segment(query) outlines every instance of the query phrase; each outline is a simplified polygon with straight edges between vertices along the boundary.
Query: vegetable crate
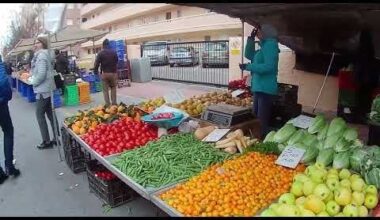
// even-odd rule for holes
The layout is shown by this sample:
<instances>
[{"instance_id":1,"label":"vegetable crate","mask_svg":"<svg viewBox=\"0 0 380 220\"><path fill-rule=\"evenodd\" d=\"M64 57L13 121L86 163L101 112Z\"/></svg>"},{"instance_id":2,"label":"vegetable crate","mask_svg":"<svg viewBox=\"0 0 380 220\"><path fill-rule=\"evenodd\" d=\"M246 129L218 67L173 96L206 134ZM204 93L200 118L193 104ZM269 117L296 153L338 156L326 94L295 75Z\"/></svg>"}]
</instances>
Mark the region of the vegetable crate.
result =
<instances>
[{"instance_id":1,"label":"vegetable crate","mask_svg":"<svg viewBox=\"0 0 380 220\"><path fill-rule=\"evenodd\" d=\"M68 106L75 106L79 104L79 94L78 85L71 85L69 86L65 86L64 99L64 104Z\"/></svg>"},{"instance_id":2,"label":"vegetable crate","mask_svg":"<svg viewBox=\"0 0 380 220\"><path fill-rule=\"evenodd\" d=\"M74 173L78 173L83 172L86 170L86 162L91 159L90 158L90 154L81 150L81 148L80 144L76 141L74 137L72 137L66 129L66 128L62 127L61 130L62 138L62 142L64 151L65 159L67 164Z\"/></svg>"},{"instance_id":3,"label":"vegetable crate","mask_svg":"<svg viewBox=\"0 0 380 220\"><path fill-rule=\"evenodd\" d=\"M86 82L82 82L84 83L78 83L79 93L79 100L80 104L85 104L90 102L90 83Z\"/></svg>"},{"instance_id":4,"label":"vegetable crate","mask_svg":"<svg viewBox=\"0 0 380 220\"><path fill-rule=\"evenodd\" d=\"M102 179L96 176L94 172L101 171L108 171L104 166L100 164L95 160L91 160L86 163L86 169L89 185L90 191L92 192L99 198L113 208L119 206L128 202L132 200L136 197L136 193L129 187L123 182L120 179L116 178L109 180Z\"/></svg>"}]
</instances>

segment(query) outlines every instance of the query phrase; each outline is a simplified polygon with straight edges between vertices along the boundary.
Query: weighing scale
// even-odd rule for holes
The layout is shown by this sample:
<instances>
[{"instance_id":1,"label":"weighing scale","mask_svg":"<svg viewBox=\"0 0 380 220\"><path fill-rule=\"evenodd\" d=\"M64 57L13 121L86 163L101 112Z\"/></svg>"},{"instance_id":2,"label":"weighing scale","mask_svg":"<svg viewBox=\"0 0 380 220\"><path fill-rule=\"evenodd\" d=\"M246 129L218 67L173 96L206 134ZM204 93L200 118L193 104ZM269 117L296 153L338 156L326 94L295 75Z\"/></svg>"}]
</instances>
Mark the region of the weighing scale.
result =
<instances>
[{"instance_id":1,"label":"weighing scale","mask_svg":"<svg viewBox=\"0 0 380 220\"><path fill-rule=\"evenodd\" d=\"M243 107L226 104L215 104L217 105L212 105L208 106L206 110L203 113L201 119L207 121L211 122L217 125L227 128L245 121L251 120L253 117L250 107Z\"/></svg>"}]
</instances>

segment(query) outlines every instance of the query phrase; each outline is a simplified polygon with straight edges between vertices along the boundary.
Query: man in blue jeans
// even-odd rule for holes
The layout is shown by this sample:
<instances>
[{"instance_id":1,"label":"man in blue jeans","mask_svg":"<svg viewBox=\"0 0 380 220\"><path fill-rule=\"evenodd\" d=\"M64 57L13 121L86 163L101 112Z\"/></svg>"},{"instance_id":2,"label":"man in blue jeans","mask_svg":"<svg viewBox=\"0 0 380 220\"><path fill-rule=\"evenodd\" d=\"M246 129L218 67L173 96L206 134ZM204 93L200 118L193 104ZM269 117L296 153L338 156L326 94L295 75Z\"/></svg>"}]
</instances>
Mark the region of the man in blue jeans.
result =
<instances>
[{"instance_id":1,"label":"man in blue jeans","mask_svg":"<svg viewBox=\"0 0 380 220\"><path fill-rule=\"evenodd\" d=\"M8 101L12 99L12 92L6 72L4 63L2 61L0 55L0 125L3 131L4 135L4 144L5 166L5 173L0 165L0 185L9 177L7 176L12 176L16 177L20 175L20 171L14 167L13 162L13 155L14 135L14 131L12 122L9 111Z\"/></svg>"}]
</instances>

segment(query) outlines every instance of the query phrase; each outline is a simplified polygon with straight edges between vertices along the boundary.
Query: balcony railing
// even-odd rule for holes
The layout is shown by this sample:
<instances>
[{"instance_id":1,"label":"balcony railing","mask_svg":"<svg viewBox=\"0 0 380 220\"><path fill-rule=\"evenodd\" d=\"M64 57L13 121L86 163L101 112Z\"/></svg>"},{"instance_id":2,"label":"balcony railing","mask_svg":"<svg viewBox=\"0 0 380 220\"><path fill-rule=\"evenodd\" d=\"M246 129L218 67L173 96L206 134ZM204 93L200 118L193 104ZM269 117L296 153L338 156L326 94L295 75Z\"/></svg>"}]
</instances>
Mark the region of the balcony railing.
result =
<instances>
[{"instance_id":1,"label":"balcony railing","mask_svg":"<svg viewBox=\"0 0 380 220\"><path fill-rule=\"evenodd\" d=\"M102 12L99 16L87 21L88 22L82 23L81 27L85 29L89 29L98 27L116 22L129 17L136 16L143 14L147 12L151 12L153 10L161 10L165 8L173 7L173 5L161 3L153 3L151 4L145 3L143 4L123 4L123 5L107 11Z\"/></svg>"}]
</instances>

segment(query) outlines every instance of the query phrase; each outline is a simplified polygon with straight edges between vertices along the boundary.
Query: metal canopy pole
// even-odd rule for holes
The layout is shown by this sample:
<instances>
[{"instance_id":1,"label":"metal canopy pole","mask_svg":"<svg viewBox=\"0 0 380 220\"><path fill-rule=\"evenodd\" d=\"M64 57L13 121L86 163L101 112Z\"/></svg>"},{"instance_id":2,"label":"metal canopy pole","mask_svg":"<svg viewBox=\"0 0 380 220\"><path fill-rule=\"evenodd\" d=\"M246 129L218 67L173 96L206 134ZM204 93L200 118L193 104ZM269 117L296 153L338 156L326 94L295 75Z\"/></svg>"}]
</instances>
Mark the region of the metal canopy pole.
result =
<instances>
[{"instance_id":1,"label":"metal canopy pole","mask_svg":"<svg viewBox=\"0 0 380 220\"><path fill-rule=\"evenodd\" d=\"M325 76L323 83L321 87L317 98L313 107L313 109L312 113L314 113L317 105L318 105L320 97L324 88L326 82L331 68L335 55L335 52L333 52L328 69Z\"/></svg>"},{"instance_id":2,"label":"metal canopy pole","mask_svg":"<svg viewBox=\"0 0 380 220\"><path fill-rule=\"evenodd\" d=\"M245 22L244 19L241 19L242 25L242 42L241 57L241 64L245 63L244 62L244 51L245 47L244 49L245 32L245 26L244 28L245 24L244 26ZM243 74L244 70L241 70L241 78L243 78Z\"/></svg>"}]
</instances>

